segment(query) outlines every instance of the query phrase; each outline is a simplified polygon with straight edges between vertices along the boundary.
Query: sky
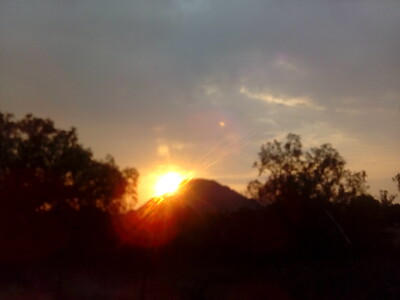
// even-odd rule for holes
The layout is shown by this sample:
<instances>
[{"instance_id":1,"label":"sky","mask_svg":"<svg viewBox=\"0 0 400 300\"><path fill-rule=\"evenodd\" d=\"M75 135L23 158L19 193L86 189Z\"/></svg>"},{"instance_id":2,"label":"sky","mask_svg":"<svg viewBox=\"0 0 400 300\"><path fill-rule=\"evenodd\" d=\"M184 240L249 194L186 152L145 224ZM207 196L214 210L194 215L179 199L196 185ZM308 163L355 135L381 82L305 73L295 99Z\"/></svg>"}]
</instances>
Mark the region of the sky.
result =
<instances>
[{"instance_id":1,"label":"sky","mask_svg":"<svg viewBox=\"0 0 400 300\"><path fill-rule=\"evenodd\" d=\"M354 171L366 170L371 194L377 195L381 188L395 193L396 187L391 178L400 171L400 1L338 0L315 1L217 0L0 0L0 110L21 118L27 113L54 120L57 128L77 127L81 144L92 149L95 157L100 159L111 153L120 167L136 167L141 175L139 183L139 199L141 203L150 198L156 175L170 170L190 172L193 176L212 179L243 193L248 182L258 176L252 165L262 144L273 139L283 140L289 132L300 134L305 149L330 142L346 159L348 168Z\"/></svg>"}]
</instances>

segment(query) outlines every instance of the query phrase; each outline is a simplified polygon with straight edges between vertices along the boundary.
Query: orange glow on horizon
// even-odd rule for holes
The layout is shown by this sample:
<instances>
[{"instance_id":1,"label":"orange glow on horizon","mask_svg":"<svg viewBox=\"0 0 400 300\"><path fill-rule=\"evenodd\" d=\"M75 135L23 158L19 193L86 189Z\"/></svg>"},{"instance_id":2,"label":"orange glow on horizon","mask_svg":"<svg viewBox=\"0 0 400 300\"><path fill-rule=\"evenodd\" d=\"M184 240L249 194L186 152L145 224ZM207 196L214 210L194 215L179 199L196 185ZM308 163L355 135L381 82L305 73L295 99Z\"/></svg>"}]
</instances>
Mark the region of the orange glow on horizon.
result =
<instances>
[{"instance_id":1,"label":"orange glow on horizon","mask_svg":"<svg viewBox=\"0 0 400 300\"><path fill-rule=\"evenodd\" d=\"M170 167L167 172L165 169L163 172L155 173L152 181L153 185L153 197L143 206L136 211L132 211L127 214L114 218L114 227L119 236L123 241L132 245L148 248L155 247L166 244L174 238L178 231L180 220L167 206L159 205L170 196L175 193L191 178L192 173L177 171L172 171ZM178 170L175 166L172 170Z\"/></svg>"}]
</instances>

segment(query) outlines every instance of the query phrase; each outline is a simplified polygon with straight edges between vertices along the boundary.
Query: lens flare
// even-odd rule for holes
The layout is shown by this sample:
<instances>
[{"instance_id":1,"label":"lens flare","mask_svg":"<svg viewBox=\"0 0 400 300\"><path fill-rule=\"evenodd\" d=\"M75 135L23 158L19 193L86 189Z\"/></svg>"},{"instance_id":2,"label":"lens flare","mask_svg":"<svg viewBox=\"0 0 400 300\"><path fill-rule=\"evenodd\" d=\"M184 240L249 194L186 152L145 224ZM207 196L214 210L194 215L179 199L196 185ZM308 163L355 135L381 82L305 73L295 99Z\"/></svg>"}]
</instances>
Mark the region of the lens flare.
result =
<instances>
[{"instance_id":1,"label":"lens flare","mask_svg":"<svg viewBox=\"0 0 400 300\"><path fill-rule=\"evenodd\" d=\"M176 172L168 172L168 173L161 175L158 179L154 189L155 191L154 195L155 197L159 197L165 195L169 195L175 193L178 189L180 185L185 178L184 176Z\"/></svg>"}]
</instances>

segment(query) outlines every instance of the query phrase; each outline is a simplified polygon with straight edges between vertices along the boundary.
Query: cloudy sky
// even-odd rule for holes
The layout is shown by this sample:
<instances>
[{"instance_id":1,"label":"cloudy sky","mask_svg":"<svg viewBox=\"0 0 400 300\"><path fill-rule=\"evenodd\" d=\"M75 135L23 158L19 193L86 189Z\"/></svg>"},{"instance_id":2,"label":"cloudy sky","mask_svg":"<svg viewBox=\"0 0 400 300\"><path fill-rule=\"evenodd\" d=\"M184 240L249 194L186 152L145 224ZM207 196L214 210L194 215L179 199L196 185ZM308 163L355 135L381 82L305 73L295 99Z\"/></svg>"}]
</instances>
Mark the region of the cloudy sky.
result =
<instances>
[{"instance_id":1,"label":"cloudy sky","mask_svg":"<svg viewBox=\"0 0 400 300\"><path fill-rule=\"evenodd\" d=\"M363 1L329 0L324 1L210 0L0 0L0 110L13 113L19 118L28 113L53 119L58 127L77 127L81 142L92 149L97 159L112 154L119 165L136 167L141 174L139 195L142 202L150 197L152 182L157 173L170 169L195 172L196 176L214 179L239 191L243 191L248 181L258 174L252 167L261 144L274 138L282 139L290 132L301 134L305 148L329 142L344 156L351 170L367 170L371 193L376 195L380 189L396 190L391 178L400 170L400 2L396 0Z\"/></svg>"}]
</instances>

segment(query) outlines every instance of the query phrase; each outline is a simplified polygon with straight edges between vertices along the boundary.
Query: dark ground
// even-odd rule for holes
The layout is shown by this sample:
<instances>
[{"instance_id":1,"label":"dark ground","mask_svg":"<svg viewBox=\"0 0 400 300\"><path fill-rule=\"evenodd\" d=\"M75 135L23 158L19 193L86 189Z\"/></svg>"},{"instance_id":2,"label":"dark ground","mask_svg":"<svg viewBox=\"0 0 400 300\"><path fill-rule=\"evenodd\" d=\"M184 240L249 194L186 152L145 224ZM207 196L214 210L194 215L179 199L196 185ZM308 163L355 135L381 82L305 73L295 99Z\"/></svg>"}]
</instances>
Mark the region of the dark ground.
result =
<instances>
[{"instance_id":1,"label":"dark ground","mask_svg":"<svg viewBox=\"0 0 400 300\"><path fill-rule=\"evenodd\" d=\"M1 273L0 299L156 299L400 299L400 259L397 253L355 253L350 251L337 257L323 257L312 259L305 259L297 257L272 256L261 259L221 259L212 256L198 257L193 260L180 256L179 251L170 255L156 251L138 251L133 255L129 254L129 249L121 252L119 257L101 256L82 259L68 258L62 253L50 258L23 263L3 265Z\"/></svg>"}]
</instances>

